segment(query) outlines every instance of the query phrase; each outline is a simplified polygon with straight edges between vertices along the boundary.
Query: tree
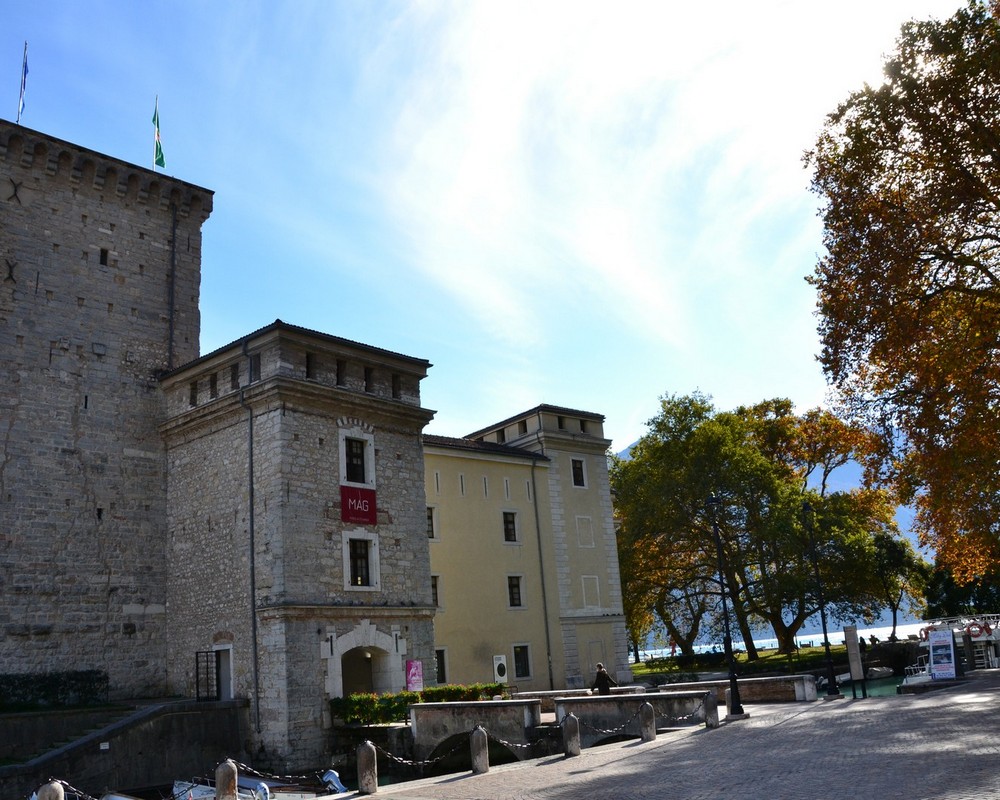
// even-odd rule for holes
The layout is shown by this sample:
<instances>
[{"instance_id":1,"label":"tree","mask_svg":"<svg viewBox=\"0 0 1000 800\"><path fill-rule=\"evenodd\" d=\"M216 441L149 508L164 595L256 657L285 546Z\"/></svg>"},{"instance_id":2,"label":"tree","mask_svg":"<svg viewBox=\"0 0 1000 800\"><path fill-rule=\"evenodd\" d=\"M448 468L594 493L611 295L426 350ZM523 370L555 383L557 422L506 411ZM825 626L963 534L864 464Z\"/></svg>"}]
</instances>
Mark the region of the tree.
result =
<instances>
[{"instance_id":1,"label":"tree","mask_svg":"<svg viewBox=\"0 0 1000 800\"><path fill-rule=\"evenodd\" d=\"M899 612L906 603L915 614L924 609L924 593L931 575L931 566L918 555L909 541L892 535L887 531L877 531L874 538L874 575L879 599L892 613L892 629L890 640L895 640Z\"/></svg>"},{"instance_id":2,"label":"tree","mask_svg":"<svg viewBox=\"0 0 1000 800\"><path fill-rule=\"evenodd\" d=\"M926 599L926 608L924 619L933 619L946 617L975 616L986 613L992 615L1000 606L1000 567L995 566L986 573L975 577L973 581L960 585L956 582L948 569L938 563L929 578L925 593Z\"/></svg>"},{"instance_id":3,"label":"tree","mask_svg":"<svg viewBox=\"0 0 1000 800\"><path fill-rule=\"evenodd\" d=\"M894 486L901 501L916 504L915 528L960 581L984 573L1000 556L1000 251L1000 24L993 8L975 0L946 21L908 22L885 66L885 83L856 91L830 115L806 163L813 169L812 188L821 197L826 251L809 280L817 288L823 368L855 421L880 430L883 445L877 477Z\"/></svg>"},{"instance_id":4,"label":"tree","mask_svg":"<svg viewBox=\"0 0 1000 800\"><path fill-rule=\"evenodd\" d=\"M752 643L755 630L762 624L770 625L784 652L793 648L795 634L819 608L819 593L802 515L802 501L808 497L818 512L813 533L821 545L819 562L825 599L832 613L847 616L872 615L877 601L870 589L871 532L895 527L891 513L875 513L891 507L871 502L880 492L827 492L827 479L833 468L859 452L867 438L859 430L835 421L828 412L816 411L797 417L788 399L771 400L730 412L716 412L708 398L697 395L662 397L659 415L649 422L649 432L632 448L630 460L613 460L611 478L621 533L619 540L622 561L629 565L626 590L654 600L654 608L683 651L697 639L704 623L713 626L721 607L713 523L717 525L723 551L722 568L732 599L731 609L737 634L745 642L749 659L756 656ZM714 519L709 513L705 502L712 493L723 500ZM820 489L809 488L809 478L815 471Z\"/></svg>"}]
</instances>

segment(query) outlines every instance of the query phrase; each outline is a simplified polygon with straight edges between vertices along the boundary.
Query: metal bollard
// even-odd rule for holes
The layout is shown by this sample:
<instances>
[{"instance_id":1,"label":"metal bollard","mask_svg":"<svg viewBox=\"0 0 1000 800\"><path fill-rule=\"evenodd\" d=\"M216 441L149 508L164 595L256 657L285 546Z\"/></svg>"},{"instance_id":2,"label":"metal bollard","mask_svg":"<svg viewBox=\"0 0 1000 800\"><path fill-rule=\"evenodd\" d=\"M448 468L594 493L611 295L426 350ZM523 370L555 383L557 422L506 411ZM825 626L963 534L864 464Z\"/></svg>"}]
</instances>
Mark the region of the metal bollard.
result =
<instances>
[{"instance_id":1,"label":"metal bollard","mask_svg":"<svg viewBox=\"0 0 1000 800\"><path fill-rule=\"evenodd\" d=\"M216 789L216 796L217 800L237 800L238 769L232 760L228 759L217 766L215 773Z\"/></svg>"},{"instance_id":2,"label":"metal bollard","mask_svg":"<svg viewBox=\"0 0 1000 800\"><path fill-rule=\"evenodd\" d=\"M655 712L651 704L647 702L642 705L639 712L640 733L641 741L646 742L654 741L657 736L655 720Z\"/></svg>"},{"instance_id":3,"label":"metal bollard","mask_svg":"<svg viewBox=\"0 0 1000 800\"><path fill-rule=\"evenodd\" d=\"M37 790L37 800L64 800L65 793L62 785L55 781L51 781Z\"/></svg>"},{"instance_id":4,"label":"metal bollard","mask_svg":"<svg viewBox=\"0 0 1000 800\"><path fill-rule=\"evenodd\" d=\"M366 740L357 748L357 762L358 790L359 794L376 794L378 789L377 751L375 747L371 742Z\"/></svg>"},{"instance_id":5,"label":"metal bollard","mask_svg":"<svg viewBox=\"0 0 1000 800\"><path fill-rule=\"evenodd\" d=\"M482 726L476 726L470 737L471 759L472 770L473 774L482 774L489 771L489 763L488 736Z\"/></svg>"},{"instance_id":6,"label":"metal bollard","mask_svg":"<svg viewBox=\"0 0 1000 800\"><path fill-rule=\"evenodd\" d=\"M564 716L563 723L564 753L566 757L580 756L581 752L581 741L579 720L572 712Z\"/></svg>"}]
</instances>

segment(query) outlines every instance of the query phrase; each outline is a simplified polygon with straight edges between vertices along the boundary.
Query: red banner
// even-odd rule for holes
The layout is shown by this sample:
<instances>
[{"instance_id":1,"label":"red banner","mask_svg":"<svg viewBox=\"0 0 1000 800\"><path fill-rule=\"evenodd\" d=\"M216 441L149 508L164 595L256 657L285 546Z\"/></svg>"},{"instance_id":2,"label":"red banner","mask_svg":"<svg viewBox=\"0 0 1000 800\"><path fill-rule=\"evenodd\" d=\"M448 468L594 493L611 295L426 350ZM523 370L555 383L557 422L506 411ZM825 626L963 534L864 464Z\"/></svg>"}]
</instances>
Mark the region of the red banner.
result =
<instances>
[{"instance_id":1,"label":"red banner","mask_svg":"<svg viewBox=\"0 0 1000 800\"><path fill-rule=\"evenodd\" d=\"M377 523L376 503L376 494L374 490L370 489L345 486L340 486L341 500L341 521L346 522L374 525Z\"/></svg>"}]
</instances>

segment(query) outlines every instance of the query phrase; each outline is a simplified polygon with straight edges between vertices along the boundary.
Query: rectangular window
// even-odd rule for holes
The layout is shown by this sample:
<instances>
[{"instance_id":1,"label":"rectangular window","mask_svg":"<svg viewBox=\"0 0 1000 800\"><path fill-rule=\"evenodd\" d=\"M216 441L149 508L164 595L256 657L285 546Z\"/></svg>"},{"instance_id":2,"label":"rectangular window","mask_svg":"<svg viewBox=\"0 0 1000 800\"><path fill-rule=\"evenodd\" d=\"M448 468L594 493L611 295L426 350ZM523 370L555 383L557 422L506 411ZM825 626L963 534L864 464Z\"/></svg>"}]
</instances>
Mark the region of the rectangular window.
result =
<instances>
[{"instance_id":1,"label":"rectangular window","mask_svg":"<svg viewBox=\"0 0 1000 800\"><path fill-rule=\"evenodd\" d=\"M510 486L509 479L504 478L504 494L506 500L510 500Z\"/></svg>"},{"instance_id":2,"label":"rectangular window","mask_svg":"<svg viewBox=\"0 0 1000 800\"><path fill-rule=\"evenodd\" d=\"M505 429L499 429L497 432L497 442L502 444L506 442L506 436Z\"/></svg>"},{"instance_id":3,"label":"rectangular window","mask_svg":"<svg viewBox=\"0 0 1000 800\"><path fill-rule=\"evenodd\" d=\"M439 577L435 575L431 575L431 586L432 604L436 607L440 607L439 596Z\"/></svg>"},{"instance_id":4,"label":"rectangular window","mask_svg":"<svg viewBox=\"0 0 1000 800\"><path fill-rule=\"evenodd\" d=\"M530 651L528 645L515 645L513 648L514 678L529 678L531 675L530 662Z\"/></svg>"},{"instance_id":5,"label":"rectangular window","mask_svg":"<svg viewBox=\"0 0 1000 800\"><path fill-rule=\"evenodd\" d=\"M104 248L100 248L100 265L106 266L108 265L109 253L108 249Z\"/></svg>"},{"instance_id":6,"label":"rectangular window","mask_svg":"<svg viewBox=\"0 0 1000 800\"><path fill-rule=\"evenodd\" d=\"M230 366L230 389L234 391L239 389L239 363L235 363Z\"/></svg>"},{"instance_id":7,"label":"rectangular window","mask_svg":"<svg viewBox=\"0 0 1000 800\"><path fill-rule=\"evenodd\" d=\"M250 370L249 381L252 383L261 380L261 355L257 353L250 356Z\"/></svg>"},{"instance_id":8,"label":"rectangular window","mask_svg":"<svg viewBox=\"0 0 1000 800\"><path fill-rule=\"evenodd\" d=\"M427 537L430 539L437 539L435 507L427 507L427 517L426 521L427 525Z\"/></svg>"},{"instance_id":9,"label":"rectangular window","mask_svg":"<svg viewBox=\"0 0 1000 800\"><path fill-rule=\"evenodd\" d=\"M392 397L395 399L400 399L402 394L401 383L401 375L393 373L392 376Z\"/></svg>"},{"instance_id":10,"label":"rectangular window","mask_svg":"<svg viewBox=\"0 0 1000 800\"><path fill-rule=\"evenodd\" d=\"M446 685L447 681L446 666L446 651L442 649L435 650L436 674L437 685L440 686Z\"/></svg>"},{"instance_id":11,"label":"rectangular window","mask_svg":"<svg viewBox=\"0 0 1000 800\"><path fill-rule=\"evenodd\" d=\"M365 457L366 441L359 439L345 438L346 458L346 481L356 483L366 483L365 462Z\"/></svg>"},{"instance_id":12,"label":"rectangular window","mask_svg":"<svg viewBox=\"0 0 1000 800\"><path fill-rule=\"evenodd\" d=\"M210 398L218 398L218 378L217 373L212 373L209 378L209 390Z\"/></svg>"},{"instance_id":13,"label":"rectangular window","mask_svg":"<svg viewBox=\"0 0 1000 800\"><path fill-rule=\"evenodd\" d=\"M316 359L314 354L308 351L305 355L305 378L312 380L316 378Z\"/></svg>"},{"instance_id":14,"label":"rectangular window","mask_svg":"<svg viewBox=\"0 0 1000 800\"><path fill-rule=\"evenodd\" d=\"M516 512L503 511L503 520L504 542L518 542L516 519Z\"/></svg>"},{"instance_id":15,"label":"rectangular window","mask_svg":"<svg viewBox=\"0 0 1000 800\"><path fill-rule=\"evenodd\" d=\"M522 578L519 576L508 576L507 580L508 586L508 601L510 607L522 607Z\"/></svg>"},{"instance_id":16,"label":"rectangular window","mask_svg":"<svg viewBox=\"0 0 1000 800\"><path fill-rule=\"evenodd\" d=\"M371 367L364 367L364 391L368 393L374 392L374 369Z\"/></svg>"},{"instance_id":17,"label":"rectangular window","mask_svg":"<svg viewBox=\"0 0 1000 800\"><path fill-rule=\"evenodd\" d=\"M465 486L464 474L459 474L459 487L461 496L465 496L466 491Z\"/></svg>"},{"instance_id":18,"label":"rectangular window","mask_svg":"<svg viewBox=\"0 0 1000 800\"><path fill-rule=\"evenodd\" d=\"M586 485L585 465L583 459L571 459L573 485L579 487L585 487Z\"/></svg>"},{"instance_id":19,"label":"rectangular window","mask_svg":"<svg viewBox=\"0 0 1000 800\"><path fill-rule=\"evenodd\" d=\"M488 482L487 476L483 476L483 483L484 499L488 499L489 495Z\"/></svg>"},{"instance_id":20,"label":"rectangular window","mask_svg":"<svg viewBox=\"0 0 1000 800\"><path fill-rule=\"evenodd\" d=\"M345 386L347 381L347 362L342 359L337 359L336 364L336 386Z\"/></svg>"},{"instance_id":21,"label":"rectangular window","mask_svg":"<svg viewBox=\"0 0 1000 800\"><path fill-rule=\"evenodd\" d=\"M351 586L371 586L370 574L369 541L361 539L352 539L349 541Z\"/></svg>"},{"instance_id":22,"label":"rectangular window","mask_svg":"<svg viewBox=\"0 0 1000 800\"><path fill-rule=\"evenodd\" d=\"M527 423L524 419L518 422L518 431L519 435L523 435L527 434Z\"/></svg>"},{"instance_id":23,"label":"rectangular window","mask_svg":"<svg viewBox=\"0 0 1000 800\"><path fill-rule=\"evenodd\" d=\"M193 407L197 406L198 402L198 381L191 381L189 387L189 405Z\"/></svg>"}]
</instances>

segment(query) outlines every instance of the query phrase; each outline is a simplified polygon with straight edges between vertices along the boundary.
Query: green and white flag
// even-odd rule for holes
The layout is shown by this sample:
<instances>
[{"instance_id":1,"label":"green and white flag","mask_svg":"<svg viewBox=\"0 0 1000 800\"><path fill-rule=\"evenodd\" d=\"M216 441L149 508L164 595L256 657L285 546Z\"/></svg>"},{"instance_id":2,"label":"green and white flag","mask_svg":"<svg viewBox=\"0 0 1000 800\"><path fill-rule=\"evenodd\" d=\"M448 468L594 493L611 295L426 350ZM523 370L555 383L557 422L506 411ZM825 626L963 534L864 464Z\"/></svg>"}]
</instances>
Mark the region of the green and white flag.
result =
<instances>
[{"instance_id":1,"label":"green and white flag","mask_svg":"<svg viewBox=\"0 0 1000 800\"><path fill-rule=\"evenodd\" d=\"M153 160L154 170L156 166L162 167L166 166L160 138L160 133L158 111L158 95L154 104L154 113L152 118L152 122L154 126L154 156Z\"/></svg>"}]
</instances>

